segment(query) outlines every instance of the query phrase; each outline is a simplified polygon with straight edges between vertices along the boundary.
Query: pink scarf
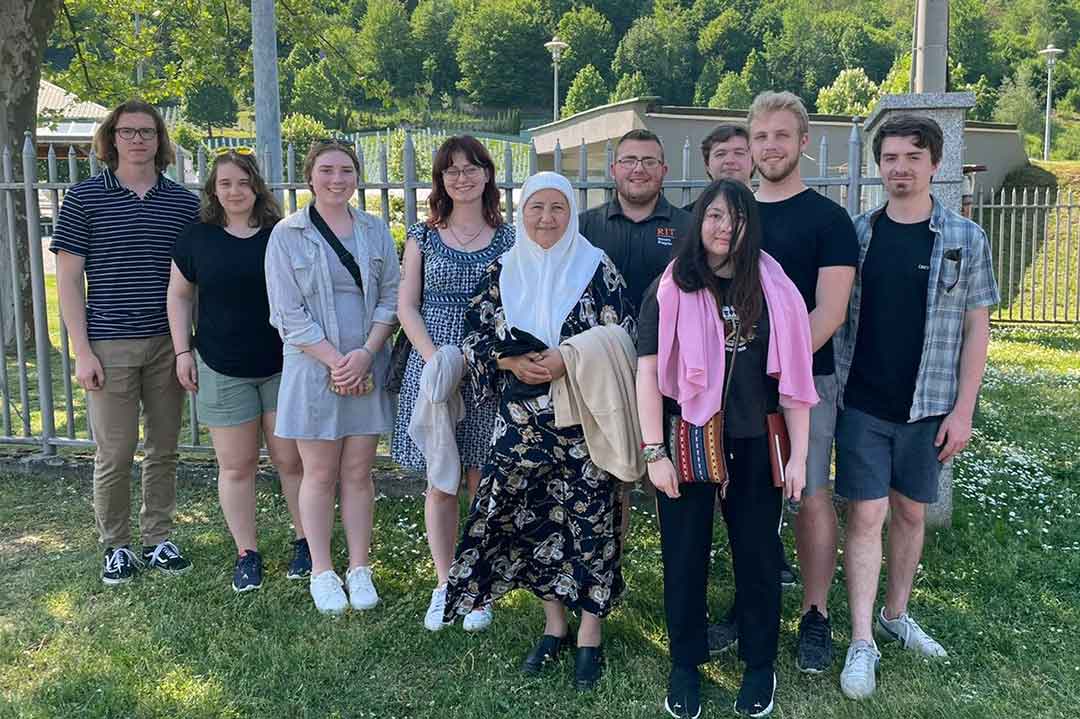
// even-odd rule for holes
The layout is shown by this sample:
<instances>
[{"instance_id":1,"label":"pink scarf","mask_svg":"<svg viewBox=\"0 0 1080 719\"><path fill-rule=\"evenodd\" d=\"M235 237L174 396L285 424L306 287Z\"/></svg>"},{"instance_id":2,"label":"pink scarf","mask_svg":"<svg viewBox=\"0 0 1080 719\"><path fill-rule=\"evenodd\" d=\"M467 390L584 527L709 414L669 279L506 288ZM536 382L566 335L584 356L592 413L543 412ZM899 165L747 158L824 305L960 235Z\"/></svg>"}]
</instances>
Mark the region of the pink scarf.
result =
<instances>
[{"instance_id":1,"label":"pink scarf","mask_svg":"<svg viewBox=\"0 0 1080 719\"><path fill-rule=\"evenodd\" d=\"M703 426L721 409L725 367L725 329L714 296L706 290L686 292L679 289L672 278L674 261L665 269L657 290L659 309L658 381L661 393L679 403L683 418L694 425ZM813 356L809 321L805 304L797 289L774 258L761 251L759 262L762 288L769 319L769 340L766 370L768 375L778 380L781 407L809 407L818 403L812 372Z\"/></svg>"}]
</instances>

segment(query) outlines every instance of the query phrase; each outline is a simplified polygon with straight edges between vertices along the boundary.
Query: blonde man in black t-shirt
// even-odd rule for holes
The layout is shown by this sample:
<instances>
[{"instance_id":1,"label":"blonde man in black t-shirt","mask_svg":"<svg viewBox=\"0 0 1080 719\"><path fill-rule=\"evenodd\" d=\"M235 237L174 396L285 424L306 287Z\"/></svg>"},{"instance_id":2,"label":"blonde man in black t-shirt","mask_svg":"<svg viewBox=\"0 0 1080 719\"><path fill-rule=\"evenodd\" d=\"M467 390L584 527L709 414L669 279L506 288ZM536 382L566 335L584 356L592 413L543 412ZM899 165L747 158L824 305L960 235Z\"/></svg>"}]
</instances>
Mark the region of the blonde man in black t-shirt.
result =
<instances>
[{"instance_id":1,"label":"blonde man in black t-shirt","mask_svg":"<svg viewBox=\"0 0 1080 719\"><path fill-rule=\"evenodd\" d=\"M827 603L828 595L836 567L837 518L828 487L832 460L832 448L837 409L837 386L831 339L844 320L858 259L858 246L852 221L843 207L805 185L800 175L799 161L809 141L809 120L801 99L789 92L764 92L755 98L748 114L752 157L761 182L756 194L764 228L763 249L775 258L799 289L808 308L814 354L814 379L821 402L811 410L810 443L807 461L807 486L794 524L803 588L796 667L805 673L814 674L826 671L834 658Z\"/></svg>"}]
</instances>

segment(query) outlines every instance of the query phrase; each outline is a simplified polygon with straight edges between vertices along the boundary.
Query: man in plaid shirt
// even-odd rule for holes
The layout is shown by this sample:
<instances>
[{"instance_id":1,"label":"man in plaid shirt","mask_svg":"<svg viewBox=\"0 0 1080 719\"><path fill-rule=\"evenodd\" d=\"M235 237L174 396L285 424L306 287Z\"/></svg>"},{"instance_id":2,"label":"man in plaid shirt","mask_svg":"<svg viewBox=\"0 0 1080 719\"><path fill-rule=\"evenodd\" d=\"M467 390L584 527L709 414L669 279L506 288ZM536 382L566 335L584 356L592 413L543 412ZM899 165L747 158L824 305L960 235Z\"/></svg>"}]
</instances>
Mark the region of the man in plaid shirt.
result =
<instances>
[{"instance_id":1,"label":"man in plaid shirt","mask_svg":"<svg viewBox=\"0 0 1080 719\"><path fill-rule=\"evenodd\" d=\"M946 657L945 650L907 614L913 579L922 552L926 506L937 499L941 465L964 449L971 437L974 408L986 362L989 334L989 308L999 302L987 237L978 225L945 207L930 194L930 183L942 157L943 134L936 122L926 117L899 114L883 123L872 143L887 197L885 205L854 219L860 247L859 264L845 323L834 337L841 407L836 430L836 492L849 500L845 562L853 634L840 682L844 695L857 700L873 694L880 654L873 638L900 642L903 648L931 657ZM873 611L881 566L882 529L889 514L888 580L884 605L876 615Z\"/></svg>"}]
</instances>

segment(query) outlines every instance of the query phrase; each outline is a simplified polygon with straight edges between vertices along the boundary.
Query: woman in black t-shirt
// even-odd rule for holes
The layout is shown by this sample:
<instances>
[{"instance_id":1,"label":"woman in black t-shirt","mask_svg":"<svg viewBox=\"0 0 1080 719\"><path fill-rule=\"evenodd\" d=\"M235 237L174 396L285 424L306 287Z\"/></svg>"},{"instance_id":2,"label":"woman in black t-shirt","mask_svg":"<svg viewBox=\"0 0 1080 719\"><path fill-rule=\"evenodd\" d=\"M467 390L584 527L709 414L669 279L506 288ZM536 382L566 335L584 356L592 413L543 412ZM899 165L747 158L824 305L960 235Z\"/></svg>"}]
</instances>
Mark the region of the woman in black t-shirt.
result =
<instances>
[{"instance_id":1,"label":"woman in black t-shirt","mask_svg":"<svg viewBox=\"0 0 1080 719\"><path fill-rule=\"evenodd\" d=\"M664 599L672 665L665 707L673 717L696 717L700 711L700 677L697 666L709 659L706 627L706 592L717 489L730 540L735 578L739 655L747 663L735 707L736 713L758 717L772 712L780 612L780 549L777 529L783 495L798 500L804 483L810 406L818 400L813 388L810 328L804 302L774 259L760 251L761 229L754 196L739 182L723 179L710 185L697 203L690 235L673 262L645 293L639 316L637 398L649 479L655 487L664 567ZM791 459L785 466L785 488L773 487L766 417L782 405L791 440ZM723 444L717 449L696 434L722 411ZM693 460L677 472L673 460L684 447L694 447ZM727 467L726 481L718 481L720 468ZM679 433L680 422L686 420L688 432Z\"/></svg>"},{"instance_id":2,"label":"woman in black t-shirt","mask_svg":"<svg viewBox=\"0 0 1080 719\"><path fill-rule=\"evenodd\" d=\"M189 227L175 242L167 300L168 314L180 383L195 396L199 419L209 427L219 468L218 483L220 503L238 552L232 586L237 593L261 588L264 568L256 543L255 477L258 463L261 431L278 472L296 533L292 560L287 575L291 580L309 576L311 561L297 505L302 468L296 442L274 436L277 394L282 366L282 343L276 330L270 325L264 268L264 258L271 230L280 217L280 209L260 173L252 150L234 147L218 154L203 190L200 222ZM196 290L198 297L194 339L192 332Z\"/></svg>"}]
</instances>

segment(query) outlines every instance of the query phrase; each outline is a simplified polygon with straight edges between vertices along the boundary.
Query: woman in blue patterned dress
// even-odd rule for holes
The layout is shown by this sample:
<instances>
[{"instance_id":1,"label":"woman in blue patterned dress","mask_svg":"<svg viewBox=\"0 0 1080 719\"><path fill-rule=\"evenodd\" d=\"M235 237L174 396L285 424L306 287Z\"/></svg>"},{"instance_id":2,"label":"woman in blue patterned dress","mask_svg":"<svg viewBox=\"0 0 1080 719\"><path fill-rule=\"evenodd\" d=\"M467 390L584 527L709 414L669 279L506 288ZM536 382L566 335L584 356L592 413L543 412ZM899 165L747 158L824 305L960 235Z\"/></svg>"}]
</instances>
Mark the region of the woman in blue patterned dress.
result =
<instances>
[{"instance_id":1,"label":"woman in blue patterned dress","mask_svg":"<svg viewBox=\"0 0 1080 719\"><path fill-rule=\"evenodd\" d=\"M403 467L422 472L427 470L424 456L407 432L417 398L423 367L442 345L462 346L465 312L474 287L482 277L484 268L514 245L514 226L502 222L499 210L499 193L495 183L495 167L485 147L471 136L448 137L436 154L433 163L433 188L429 198L429 218L408 228L398 309L399 321L413 345L402 382L391 450L394 460ZM423 625L432 632L442 628L448 574L457 536L459 513L457 494L428 484L425 501L425 523L438 580ZM466 413L457 428L456 438L470 499L476 491L491 440L496 407L492 398L479 404L467 382L461 387ZM479 606L462 620L466 631L481 631L492 623L491 605Z\"/></svg>"}]
</instances>

